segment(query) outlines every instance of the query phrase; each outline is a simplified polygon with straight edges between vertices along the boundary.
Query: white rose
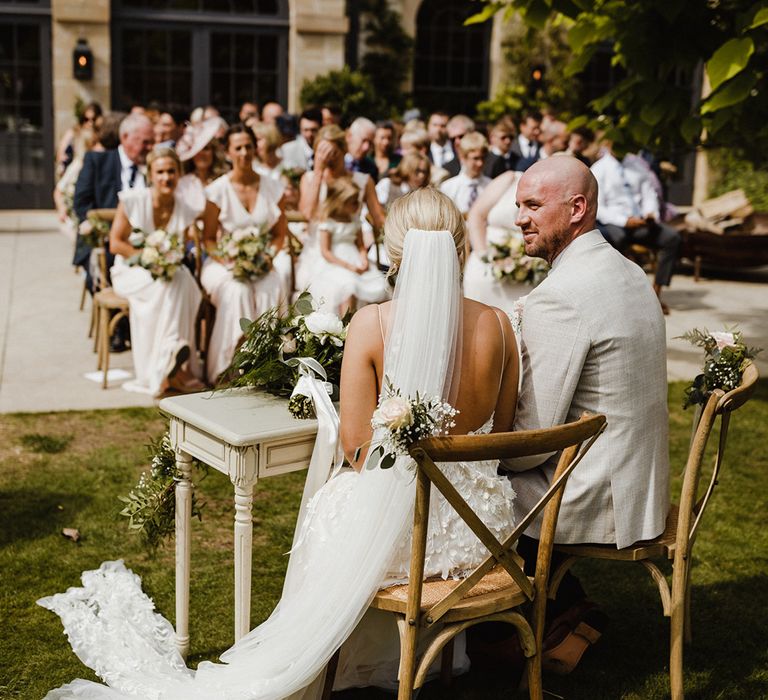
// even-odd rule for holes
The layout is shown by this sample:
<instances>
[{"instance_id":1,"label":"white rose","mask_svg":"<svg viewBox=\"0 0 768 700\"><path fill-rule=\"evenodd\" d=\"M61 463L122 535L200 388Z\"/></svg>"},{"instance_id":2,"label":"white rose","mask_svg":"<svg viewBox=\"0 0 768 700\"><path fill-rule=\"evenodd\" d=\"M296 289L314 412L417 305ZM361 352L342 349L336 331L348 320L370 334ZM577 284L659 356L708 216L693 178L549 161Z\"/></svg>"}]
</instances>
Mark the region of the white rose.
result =
<instances>
[{"instance_id":1,"label":"white rose","mask_svg":"<svg viewBox=\"0 0 768 700\"><path fill-rule=\"evenodd\" d=\"M736 345L734 334L726 332L712 332L711 335L712 339L716 341L717 347L720 351L726 347L735 347Z\"/></svg>"},{"instance_id":2,"label":"white rose","mask_svg":"<svg viewBox=\"0 0 768 700\"><path fill-rule=\"evenodd\" d=\"M231 258L235 258L238 256L239 250L238 246L234 242L230 242L225 249L226 254Z\"/></svg>"},{"instance_id":3,"label":"white rose","mask_svg":"<svg viewBox=\"0 0 768 700\"><path fill-rule=\"evenodd\" d=\"M158 248L163 244L166 239L166 235L165 231L161 230L156 230L147 236L145 245Z\"/></svg>"},{"instance_id":4,"label":"white rose","mask_svg":"<svg viewBox=\"0 0 768 700\"><path fill-rule=\"evenodd\" d=\"M374 414L374 418L389 429L394 430L406 427L411 424L413 419L409 403L406 399L396 396L384 400Z\"/></svg>"},{"instance_id":5,"label":"white rose","mask_svg":"<svg viewBox=\"0 0 768 700\"><path fill-rule=\"evenodd\" d=\"M507 245L509 241L509 234L504 229L493 227L488 227L487 232L487 241L489 245L502 246Z\"/></svg>"},{"instance_id":6,"label":"white rose","mask_svg":"<svg viewBox=\"0 0 768 700\"><path fill-rule=\"evenodd\" d=\"M308 330L315 335L325 334L334 335L338 335L342 333L343 329L343 323L336 314L327 312L315 311L305 317L305 323Z\"/></svg>"},{"instance_id":7,"label":"white rose","mask_svg":"<svg viewBox=\"0 0 768 700\"><path fill-rule=\"evenodd\" d=\"M297 348L297 341L295 337L291 334L281 335L282 344L280 350L285 354L291 354L296 352Z\"/></svg>"},{"instance_id":8,"label":"white rose","mask_svg":"<svg viewBox=\"0 0 768 700\"><path fill-rule=\"evenodd\" d=\"M237 229L232 233L231 237L233 241L239 242L247 238L251 237L251 231L247 228L240 228L242 229Z\"/></svg>"},{"instance_id":9,"label":"white rose","mask_svg":"<svg viewBox=\"0 0 768 700\"><path fill-rule=\"evenodd\" d=\"M128 241L130 245L137 248L142 246L145 241L145 237L142 231L132 231L128 238Z\"/></svg>"},{"instance_id":10,"label":"white rose","mask_svg":"<svg viewBox=\"0 0 768 700\"><path fill-rule=\"evenodd\" d=\"M85 220L79 224L79 232L83 235L89 235L93 230L93 225L89 220Z\"/></svg>"},{"instance_id":11,"label":"white rose","mask_svg":"<svg viewBox=\"0 0 768 700\"><path fill-rule=\"evenodd\" d=\"M141 254L140 261L143 266L149 266L154 264L159 260L159 255L156 249L150 247L146 247L142 249Z\"/></svg>"}]
</instances>

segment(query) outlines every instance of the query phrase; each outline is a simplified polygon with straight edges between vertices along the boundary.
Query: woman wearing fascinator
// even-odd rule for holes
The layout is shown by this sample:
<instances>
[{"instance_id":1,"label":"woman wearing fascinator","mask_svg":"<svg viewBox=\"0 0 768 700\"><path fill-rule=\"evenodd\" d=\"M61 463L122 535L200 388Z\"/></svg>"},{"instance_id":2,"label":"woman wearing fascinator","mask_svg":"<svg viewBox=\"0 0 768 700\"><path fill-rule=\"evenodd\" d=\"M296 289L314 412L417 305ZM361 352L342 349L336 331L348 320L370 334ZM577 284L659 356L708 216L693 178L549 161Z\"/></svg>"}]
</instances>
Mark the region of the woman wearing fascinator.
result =
<instances>
[{"instance_id":1,"label":"woman wearing fascinator","mask_svg":"<svg viewBox=\"0 0 768 700\"><path fill-rule=\"evenodd\" d=\"M371 419L388 382L406 396L435 396L458 409L450 433L463 434L509 431L513 424L519 373L515 336L504 312L462 297L461 274L465 252L465 222L448 197L431 188L404 195L393 204L385 226L385 243L396 279L393 301L365 307L352 319L347 338L341 376L340 441L353 469L338 471L312 495L305 491L281 599L272 615L223 654L220 663L202 662L196 671L188 670L173 646L173 631L141 591L139 579L117 561L83 575L84 586L38 601L61 616L74 651L108 683L108 687L80 679L48 694L49 700L150 697L164 700L318 698L327 662L342 647L335 688L372 685L396 687L399 646L395 621L366 610L378 588L407 580L415 488L410 458L398 457L393 468L384 469L369 444L382 437L381 428L371 429ZM507 479L497 476L497 462L442 464L441 469L496 536L502 539L515 526L514 494ZM458 577L479 563L487 552L438 493L431 500L425 576ZM456 641L453 670L458 674L469 666L463 647Z\"/></svg>"}]
</instances>

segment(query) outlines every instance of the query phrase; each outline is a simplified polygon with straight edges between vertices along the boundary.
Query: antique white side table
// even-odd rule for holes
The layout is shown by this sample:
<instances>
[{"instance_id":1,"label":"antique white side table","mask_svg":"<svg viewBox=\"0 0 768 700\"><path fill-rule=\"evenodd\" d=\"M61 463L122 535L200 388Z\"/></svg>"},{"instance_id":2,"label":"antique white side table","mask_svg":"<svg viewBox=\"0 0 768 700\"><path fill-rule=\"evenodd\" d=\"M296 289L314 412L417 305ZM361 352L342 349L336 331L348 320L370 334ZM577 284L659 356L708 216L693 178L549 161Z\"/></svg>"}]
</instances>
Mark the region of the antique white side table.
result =
<instances>
[{"instance_id":1,"label":"antique white side table","mask_svg":"<svg viewBox=\"0 0 768 700\"><path fill-rule=\"evenodd\" d=\"M229 476L234 486L235 642L250 630L251 573L252 567L252 513L253 487L260 478L300 470L307 467L313 450L317 427L316 420L295 420L287 410L287 400L247 389L236 389L219 392L206 392L163 399L159 404L160 411L169 417L171 442L176 454L176 464L182 476L175 489L176 509L175 529L176 539L176 646L185 657L190 645L189 618L190 556L191 550L191 501L192 497L191 462L193 457Z\"/></svg>"}]
</instances>

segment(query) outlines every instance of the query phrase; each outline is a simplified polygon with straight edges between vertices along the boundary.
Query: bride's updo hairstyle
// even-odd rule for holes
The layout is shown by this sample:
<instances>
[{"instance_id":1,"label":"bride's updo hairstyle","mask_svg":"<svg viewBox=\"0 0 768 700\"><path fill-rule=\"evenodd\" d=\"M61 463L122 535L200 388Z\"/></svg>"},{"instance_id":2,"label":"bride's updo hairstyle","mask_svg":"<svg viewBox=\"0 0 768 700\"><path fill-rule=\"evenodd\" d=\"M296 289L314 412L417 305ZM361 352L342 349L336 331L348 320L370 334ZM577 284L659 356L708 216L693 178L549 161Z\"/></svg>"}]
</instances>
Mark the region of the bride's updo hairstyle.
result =
<instances>
[{"instance_id":1,"label":"bride's updo hairstyle","mask_svg":"<svg viewBox=\"0 0 768 700\"><path fill-rule=\"evenodd\" d=\"M396 275L401 263L405 238L409 229L420 229L426 231L449 231L453 237L460 266L463 270L466 253L466 230L464 218L451 199L434 187L425 187L411 192L397 199L391 206L387 214L384 229L385 234L384 239L385 248L391 264L387 277Z\"/></svg>"}]
</instances>

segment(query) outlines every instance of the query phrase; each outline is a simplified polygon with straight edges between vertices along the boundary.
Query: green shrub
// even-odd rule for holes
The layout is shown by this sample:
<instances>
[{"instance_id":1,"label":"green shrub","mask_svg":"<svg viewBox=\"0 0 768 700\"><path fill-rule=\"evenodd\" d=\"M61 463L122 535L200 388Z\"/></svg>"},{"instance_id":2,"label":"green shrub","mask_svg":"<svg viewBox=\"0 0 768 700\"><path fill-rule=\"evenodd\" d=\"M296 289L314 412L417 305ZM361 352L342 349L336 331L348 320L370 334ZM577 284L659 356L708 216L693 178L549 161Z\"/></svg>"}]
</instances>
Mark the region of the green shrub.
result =
<instances>
[{"instance_id":1,"label":"green shrub","mask_svg":"<svg viewBox=\"0 0 768 700\"><path fill-rule=\"evenodd\" d=\"M710 151L708 155L710 170L714 175L710 185L709 195L713 197L738 188L742 188L756 211L768 211L768 169L756 169L753 163L743 159L732 150L723 149Z\"/></svg>"},{"instance_id":2,"label":"green shrub","mask_svg":"<svg viewBox=\"0 0 768 700\"><path fill-rule=\"evenodd\" d=\"M342 112L342 118L343 124L347 124L360 115L374 119L381 115L388 114L387 106L379 95L375 91L373 84L369 77L359 71L354 71L346 66L340 70L317 76L311 80L307 80L303 83L300 93L300 101L303 106L330 104L338 105Z\"/></svg>"}]
</instances>

